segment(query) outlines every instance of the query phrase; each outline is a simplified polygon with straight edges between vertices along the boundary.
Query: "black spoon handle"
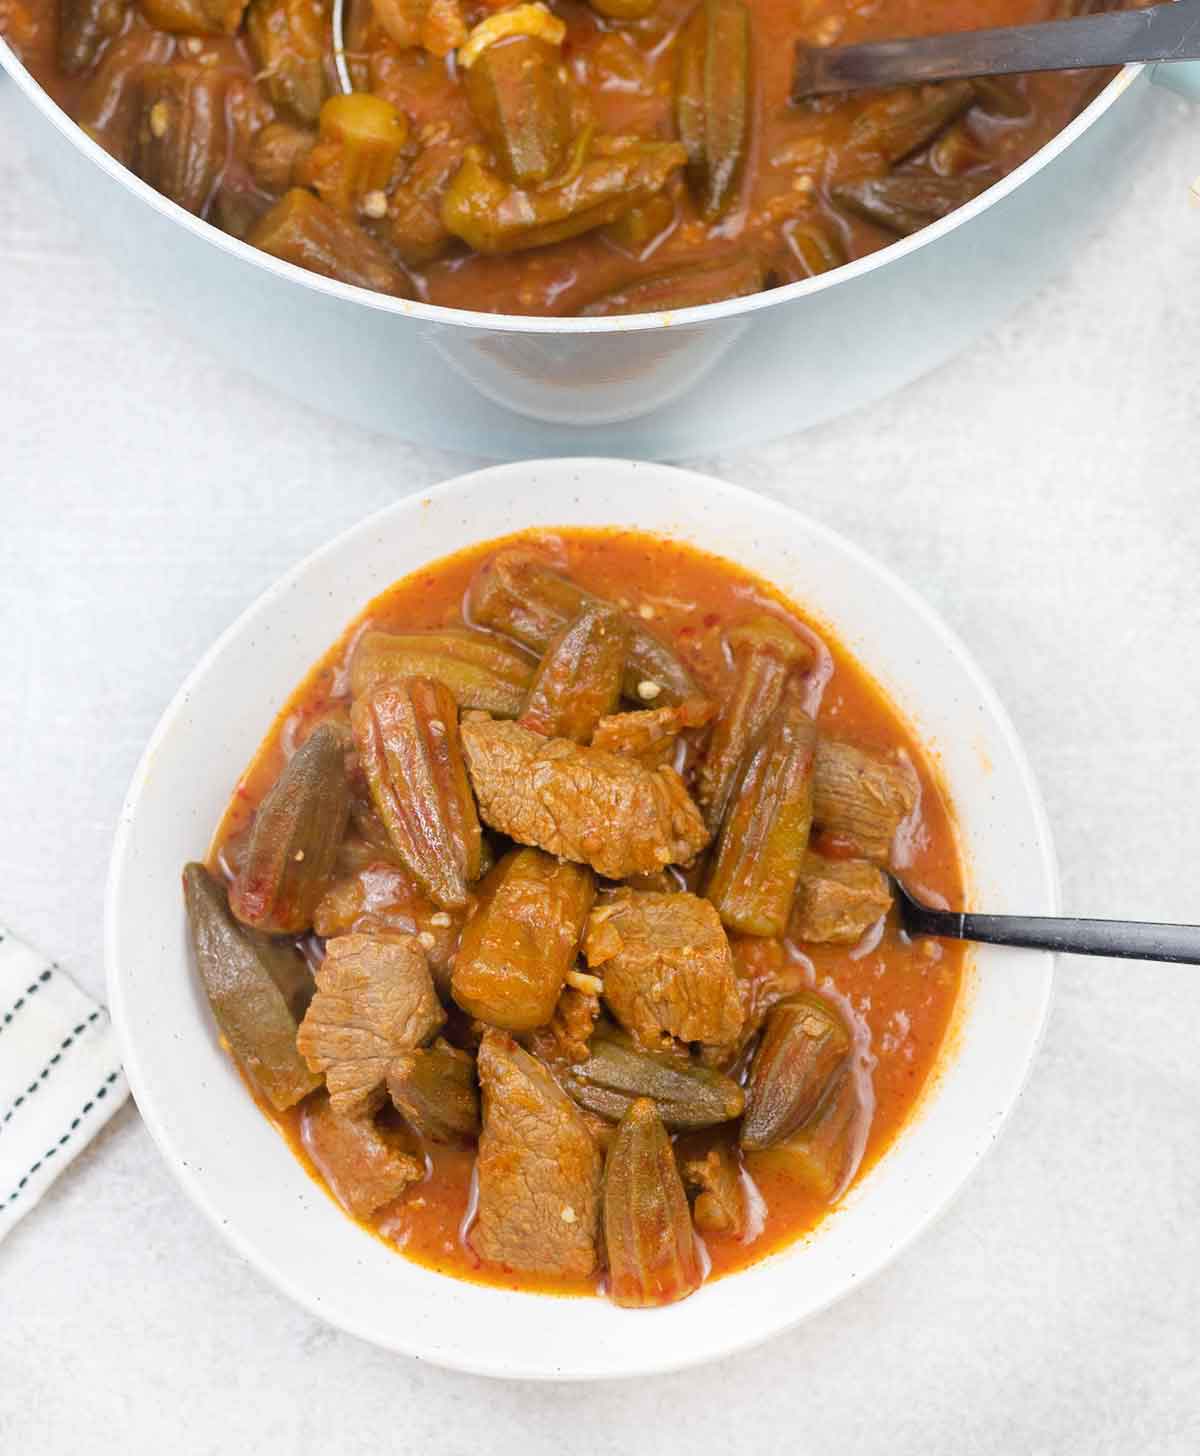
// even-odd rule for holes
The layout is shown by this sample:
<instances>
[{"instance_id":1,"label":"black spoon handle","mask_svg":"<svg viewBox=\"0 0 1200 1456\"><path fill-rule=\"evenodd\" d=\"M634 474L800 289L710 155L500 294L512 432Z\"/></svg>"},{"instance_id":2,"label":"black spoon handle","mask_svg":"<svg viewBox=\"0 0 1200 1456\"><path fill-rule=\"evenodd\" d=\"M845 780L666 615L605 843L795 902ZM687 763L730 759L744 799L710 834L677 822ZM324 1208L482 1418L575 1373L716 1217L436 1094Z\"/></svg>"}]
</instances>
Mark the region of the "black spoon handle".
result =
<instances>
[{"instance_id":1,"label":"black spoon handle","mask_svg":"<svg viewBox=\"0 0 1200 1456\"><path fill-rule=\"evenodd\" d=\"M905 907L905 924L911 932L948 938L1080 954L1158 961L1200 964L1200 926L1107 920L977 914L932 910L913 905Z\"/></svg>"},{"instance_id":2,"label":"black spoon handle","mask_svg":"<svg viewBox=\"0 0 1200 1456\"><path fill-rule=\"evenodd\" d=\"M1200 57L1200 0L1174 0L1168 3L1065 20L837 47L797 46L791 100L864 88L1023 72L1113 66L1132 61L1167 61Z\"/></svg>"}]
</instances>

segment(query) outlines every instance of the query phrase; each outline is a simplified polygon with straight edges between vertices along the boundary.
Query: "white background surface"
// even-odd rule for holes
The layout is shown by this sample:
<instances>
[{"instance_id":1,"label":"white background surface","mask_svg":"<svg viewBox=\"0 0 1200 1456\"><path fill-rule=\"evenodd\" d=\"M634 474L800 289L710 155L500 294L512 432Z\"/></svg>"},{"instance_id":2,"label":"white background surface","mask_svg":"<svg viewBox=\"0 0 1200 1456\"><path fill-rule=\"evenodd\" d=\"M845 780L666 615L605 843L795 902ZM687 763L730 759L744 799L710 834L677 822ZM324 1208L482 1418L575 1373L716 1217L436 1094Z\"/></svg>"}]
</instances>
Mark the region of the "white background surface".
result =
<instances>
[{"instance_id":1,"label":"white background surface","mask_svg":"<svg viewBox=\"0 0 1200 1456\"><path fill-rule=\"evenodd\" d=\"M502 1386L389 1357L312 1321L241 1264L173 1184L130 1104L0 1249L0 1451L7 1453L435 1453L826 1452L951 1453L1194 1453L1200 1446L1200 971L1076 959L1065 961L1045 1049L1007 1136L941 1224L868 1288L792 1336L708 1370L606 1388ZM1056 832L1070 911L1198 921L1200 569L1200 217L1186 191L1200 164L1200 117L1162 95L1136 189L1068 274L968 355L877 408L796 438L693 464L793 503L858 540L922 590L960 632L995 682L1031 752ZM364 513L476 463L343 429L211 364L86 245L85 229L26 170L9 137L0 140L0 915L102 996L101 903L110 831L141 746L185 672L220 630L289 564Z\"/></svg>"}]
</instances>

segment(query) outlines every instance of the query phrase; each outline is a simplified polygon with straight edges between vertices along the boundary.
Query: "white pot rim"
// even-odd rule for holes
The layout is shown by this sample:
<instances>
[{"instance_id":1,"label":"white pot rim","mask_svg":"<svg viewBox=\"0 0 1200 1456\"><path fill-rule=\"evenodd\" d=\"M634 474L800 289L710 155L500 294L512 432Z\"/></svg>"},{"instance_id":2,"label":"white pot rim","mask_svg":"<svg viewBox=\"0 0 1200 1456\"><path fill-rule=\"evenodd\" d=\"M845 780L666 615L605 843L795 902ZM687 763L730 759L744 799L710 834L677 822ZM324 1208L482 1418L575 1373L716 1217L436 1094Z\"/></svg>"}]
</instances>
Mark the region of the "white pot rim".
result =
<instances>
[{"instance_id":1,"label":"white pot rim","mask_svg":"<svg viewBox=\"0 0 1200 1456\"><path fill-rule=\"evenodd\" d=\"M179 951L163 942L150 952L144 919L131 911L142 891L134 844L142 817L151 821L150 844L162 824L186 811L187 792L162 761L172 739L199 733L207 682L234 649L280 647L279 625L303 584L348 552L388 551L439 512L464 534L459 545L505 533L478 522L484 510L513 513L511 527L596 523L597 514L617 525L637 525L645 501L674 494L671 510L691 492L711 518L703 529L753 518L755 532L799 536L836 560L857 592L871 587L871 610L886 602L921 640L916 652L937 655L955 676L954 701L984 734L1003 774L1023 838L1002 852L1022 868L1027 913L1056 913L1060 887L1048 820L1029 762L1002 704L956 635L911 588L852 542L785 506L736 486L672 467L618 461L569 459L489 467L386 507L326 544L278 580L223 633L195 667L162 716L134 773L115 834L105 901L105 949L109 1002L133 1093L145 1124L179 1183L243 1257L312 1314L383 1347L475 1374L517 1379L597 1379L672 1371L747 1349L825 1309L880 1270L946 1209L997 1137L1019 1098L1042 1038L1052 994L1053 956L986 948L987 976L974 977L970 1000L1000 988L1000 1018L1013 1017L996 1067L976 1056L971 1082L954 1083L959 1065L975 1055L960 1049L950 1056L912 1124L813 1237L709 1286L682 1305L651 1313L616 1311L603 1300L562 1300L497 1291L436 1275L377 1245L316 1190L301 1210L310 1236L304 1258L255 1226L257 1204L246 1209L245 1164L212 1143L197 1154L196 1139L181 1136L181 1099L164 1071L178 1058L202 1055L212 1080L231 1079L228 1107L245 1106L230 1132L262 1159L262 1178L289 1181L287 1172L265 1167L275 1145L294 1163L215 1046L195 990L169 992L196 1024L168 1029L170 1018L138 1024L138 993L130 988L130 962L151 958L154 972L142 971L142 987L178 968ZM950 1106L957 1085L973 1098L971 1117L954 1134L951 1166L931 1169L918 1188L882 1182L880 1173L935 1115L926 1108ZM429 1323L397 1317L397 1300L419 1310L432 1293L437 1304L459 1305L485 1324L500 1310L507 1336L490 1342L472 1327L457 1344L433 1336ZM802 1280L830 1225L841 1240L853 1218L861 1221L869 1199L882 1200L864 1237L834 1257L833 1274L806 1293ZM369 1262L381 1304L341 1298L338 1282L319 1275L324 1239L347 1280ZM519 489L538 473L557 489L580 481L575 515L552 504L524 512ZM944 1119L921 1134L926 1151L945 1135ZM591 514L599 483L609 482L610 494ZM330 619L325 646L346 622ZM177 890L167 921L181 921ZM605 505L620 494L623 503L609 516ZM727 556L742 559L732 538Z\"/></svg>"},{"instance_id":2,"label":"white pot rim","mask_svg":"<svg viewBox=\"0 0 1200 1456\"><path fill-rule=\"evenodd\" d=\"M1142 63L1127 64L1078 115L1031 157L975 198L940 220L910 236L824 274L745 297L674 311L601 318L558 318L482 313L396 298L326 278L265 253L225 233L164 197L116 160L78 126L43 89L0 36L0 70L7 70L27 98L57 131L109 177L155 211L220 250L279 279L348 304L429 324L509 334L575 335L652 332L667 328L731 319L765 310L843 285L933 243L992 207L1059 156L1124 94L1145 68Z\"/></svg>"}]
</instances>

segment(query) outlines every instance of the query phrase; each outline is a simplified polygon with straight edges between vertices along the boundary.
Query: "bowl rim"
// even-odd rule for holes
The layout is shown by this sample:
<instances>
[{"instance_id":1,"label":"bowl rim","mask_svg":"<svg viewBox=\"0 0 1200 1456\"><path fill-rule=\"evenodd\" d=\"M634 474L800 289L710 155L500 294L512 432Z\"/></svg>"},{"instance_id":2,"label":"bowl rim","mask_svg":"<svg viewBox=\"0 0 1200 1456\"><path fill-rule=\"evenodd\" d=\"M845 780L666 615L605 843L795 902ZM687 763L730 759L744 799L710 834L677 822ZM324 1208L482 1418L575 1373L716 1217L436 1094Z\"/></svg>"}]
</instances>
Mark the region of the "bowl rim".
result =
<instances>
[{"instance_id":1,"label":"bowl rim","mask_svg":"<svg viewBox=\"0 0 1200 1456\"><path fill-rule=\"evenodd\" d=\"M1036 952L1045 974L1040 1003L1017 1082L1001 1115L990 1123L988 1139L975 1147L949 1192L926 1208L897 1239L881 1244L834 1293L780 1318L712 1342L704 1353L673 1357L670 1351L633 1371L589 1369L583 1372L516 1366L504 1358L430 1354L419 1338L383 1337L378 1329L325 1308L319 1296L284 1270L224 1215L200 1174L172 1140L142 1070L138 1041L130 1032L122 969L119 905L133 825L159 749L186 714L192 692L228 649L325 557L341 551L349 538L370 533L386 518L487 481L498 489L530 468L620 471L650 470L697 481L735 504L740 502L802 524L816 538L845 553L869 577L891 588L955 657L1012 757L1035 829L1038 864L1049 913L1059 913L1060 881L1051 827L1033 769L1012 721L992 686L959 637L913 587L851 539L789 505L718 478L673 466L599 457L562 457L487 466L407 495L358 520L299 561L257 596L216 639L188 674L162 714L139 759L123 801L113 841L104 897L104 950L109 1011L121 1049L125 1073L140 1114L158 1150L180 1186L247 1263L314 1317L377 1346L466 1373L506 1379L585 1381L671 1373L749 1350L823 1312L882 1271L949 1209L972 1178L1020 1103L1043 1042L1053 999L1057 956ZM944 1050L899 1139L923 1116L932 1088L956 1054ZM804 1246L803 1239L769 1257L788 1257ZM949 1036L964 1005L961 995Z\"/></svg>"},{"instance_id":2,"label":"bowl rim","mask_svg":"<svg viewBox=\"0 0 1200 1456\"><path fill-rule=\"evenodd\" d=\"M336 300L425 323L508 334L583 335L639 333L735 318L804 298L852 281L943 238L1006 197L1061 154L1125 93L1146 67L1141 62L1126 64L1077 115L1022 164L947 216L909 236L823 274L743 297L679 310L599 318L549 317L485 313L397 298L327 278L268 254L226 233L163 196L111 156L78 125L41 86L8 43L0 35L0 71L7 70L28 100L68 141L112 180L163 216L242 263Z\"/></svg>"}]
</instances>

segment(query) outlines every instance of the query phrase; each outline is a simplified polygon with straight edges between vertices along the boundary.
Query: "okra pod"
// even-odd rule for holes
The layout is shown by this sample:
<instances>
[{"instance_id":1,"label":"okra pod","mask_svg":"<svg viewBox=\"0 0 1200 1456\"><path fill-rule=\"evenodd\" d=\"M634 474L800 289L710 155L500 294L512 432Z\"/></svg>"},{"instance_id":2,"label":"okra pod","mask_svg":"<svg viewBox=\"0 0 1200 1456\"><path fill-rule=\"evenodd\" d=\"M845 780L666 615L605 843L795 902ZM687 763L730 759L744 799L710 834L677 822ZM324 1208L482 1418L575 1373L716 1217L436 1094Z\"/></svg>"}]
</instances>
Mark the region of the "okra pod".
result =
<instances>
[{"instance_id":1,"label":"okra pod","mask_svg":"<svg viewBox=\"0 0 1200 1456\"><path fill-rule=\"evenodd\" d=\"M426 678L409 678L394 686L377 687L356 701L351 712L351 724L372 799L398 854L433 900L449 910L466 905L469 885L479 876L483 838L467 774L459 735L457 706L447 686Z\"/></svg>"},{"instance_id":2,"label":"okra pod","mask_svg":"<svg viewBox=\"0 0 1200 1456\"><path fill-rule=\"evenodd\" d=\"M460 709L480 709L502 717L517 717L534 677L535 664L529 655L503 638L465 628L448 628L432 632L393 634L371 630L359 640L351 665L351 688L355 697L364 696L376 687L394 684L406 677L421 676L443 683L452 693Z\"/></svg>"},{"instance_id":3,"label":"okra pod","mask_svg":"<svg viewBox=\"0 0 1200 1456\"><path fill-rule=\"evenodd\" d=\"M793 671L804 671L812 663L812 647L778 618L764 614L732 629L725 639L734 660L736 679L715 723L698 783L698 795L709 828L715 833L724 818L740 767L748 752L779 705L787 679Z\"/></svg>"},{"instance_id":4,"label":"okra pod","mask_svg":"<svg viewBox=\"0 0 1200 1456\"><path fill-rule=\"evenodd\" d=\"M726 814L705 891L728 928L752 935L777 936L784 934L812 822L816 727L794 697L785 699L767 727L760 743L753 749L740 784Z\"/></svg>"},{"instance_id":5,"label":"okra pod","mask_svg":"<svg viewBox=\"0 0 1200 1456\"><path fill-rule=\"evenodd\" d=\"M613 1121L619 1121L636 1098L650 1098L665 1126L674 1131L703 1128L734 1120L741 1115L746 1101L741 1086L722 1074L689 1058L641 1050L626 1036L610 1028L594 1034L587 1059L566 1069L564 1086L579 1105Z\"/></svg>"},{"instance_id":6,"label":"okra pod","mask_svg":"<svg viewBox=\"0 0 1200 1456\"><path fill-rule=\"evenodd\" d=\"M552 638L534 677L519 722L524 726L549 737L567 738L579 743L588 743L599 721L616 710L632 636L629 619L608 604L591 602Z\"/></svg>"},{"instance_id":7,"label":"okra pod","mask_svg":"<svg viewBox=\"0 0 1200 1456\"><path fill-rule=\"evenodd\" d=\"M508 180L521 186L544 182L559 170L567 155L571 137L570 99L559 47L531 35L517 35L487 47L463 74L465 91L473 113L502 171Z\"/></svg>"},{"instance_id":8,"label":"okra pod","mask_svg":"<svg viewBox=\"0 0 1200 1456\"><path fill-rule=\"evenodd\" d=\"M555 634L586 607L601 600L582 589L535 552L513 547L488 559L474 574L468 592L468 610L477 624L510 636L540 654L546 651ZM699 694L693 678L675 652L631 617L629 653L622 684L625 695L635 701L676 704Z\"/></svg>"},{"instance_id":9,"label":"okra pod","mask_svg":"<svg viewBox=\"0 0 1200 1456\"><path fill-rule=\"evenodd\" d=\"M762 1037L749 1074L747 1105L740 1138L743 1149L760 1150L788 1140L808 1121L850 1050L850 1035L839 1013L829 1002L812 992L803 992L775 1006L767 1016Z\"/></svg>"},{"instance_id":10,"label":"okra pod","mask_svg":"<svg viewBox=\"0 0 1200 1456\"><path fill-rule=\"evenodd\" d=\"M754 256L741 255L715 265L682 267L641 279L600 296L579 310L582 316L608 316L663 311L675 311L732 298L747 296L762 290L765 280L763 268Z\"/></svg>"},{"instance_id":11,"label":"okra pod","mask_svg":"<svg viewBox=\"0 0 1200 1456\"><path fill-rule=\"evenodd\" d=\"M291 757L257 810L246 849L230 895L230 906L237 918L251 927L273 933L297 934L311 928L313 914L329 883L349 814L349 793L345 767L346 740L343 731L331 724L320 725Z\"/></svg>"},{"instance_id":12,"label":"okra pod","mask_svg":"<svg viewBox=\"0 0 1200 1456\"><path fill-rule=\"evenodd\" d=\"M348 284L404 298L412 297L412 287L403 271L392 263L385 251L353 220L341 215L304 188L293 188L265 214L246 239L261 250L314 272Z\"/></svg>"},{"instance_id":13,"label":"okra pod","mask_svg":"<svg viewBox=\"0 0 1200 1456\"><path fill-rule=\"evenodd\" d=\"M183 887L191 940L199 973L217 1025L233 1053L259 1091L278 1110L289 1108L321 1084L321 1078L309 1070L297 1049L294 988L303 975L304 963L295 947L275 944L244 929L230 913L224 888L199 863L191 863L183 871Z\"/></svg>"},{"instance_id":14,"label":"okra pod","mask_svg":"<svg viewBox=\"0 0 1200 1456\"><path fill-rule=\"evenodd\" d=\"M742 0L701 0L681 36L676 95L676 128L687 153L687 181L697 207L705 221L713 222L725 213L736 199L748 152L750 125L750 10Z\"/></svg>"},{"instance_id":15,"label":"okra pod","mask_svg":"<svg viewBox=\"0 0 1200 1456\"><path fill-rule=\"evenodd\" d=\"M685 1193L669 1138L651 1100L635 1099L622 1120L607 1156L604 1178L604 1232L609 1265L608 1295L618 1306L633 1308L655 1307L675 1302L696 1291L704 1277Z\"/></svg>"}]
</instances>

